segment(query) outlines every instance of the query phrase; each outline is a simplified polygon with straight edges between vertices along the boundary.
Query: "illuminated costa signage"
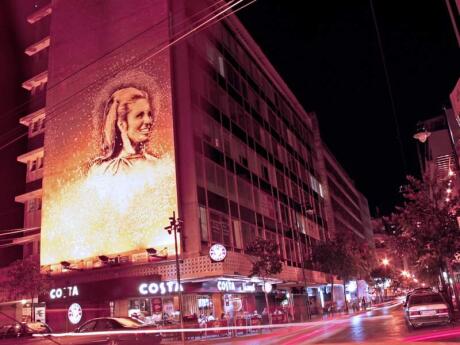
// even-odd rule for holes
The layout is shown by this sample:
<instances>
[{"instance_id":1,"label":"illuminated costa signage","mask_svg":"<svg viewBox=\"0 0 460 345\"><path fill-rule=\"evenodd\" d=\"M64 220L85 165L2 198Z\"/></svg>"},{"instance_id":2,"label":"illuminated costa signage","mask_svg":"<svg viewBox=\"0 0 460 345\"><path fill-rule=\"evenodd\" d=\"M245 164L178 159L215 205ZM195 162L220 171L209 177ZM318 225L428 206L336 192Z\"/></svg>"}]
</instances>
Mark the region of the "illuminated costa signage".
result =
<instances>
[{"instance_id":1,"label":"illuminated costa signage","mask_svg":"<svg viewBox=\"0 0 460 345\"><path fill-rule=\"evenodd\" d=\"M74 303L69 307L68 312L68 318L71 323L75 325L76 324L77 324L81 321L82 317L82 310L81 306L77 303Z\"/></svg>"},{"instance_id":2,"label":"illuminated costa signage","mask_svg":"<svg viewBox=\"0 0 460 345\"><path fill-rule=\"evenodd\" d=\"M79 293L78 286L74 285L75 286L70 286L59 288L54 288L50 290L49 295L50 299L54 300L55 299L63 299L63 298L79 296Z\"/></svg>"},{"instance_id":3,"label":"illuminated costa signage","mask_svg":"<svg viewBox=\"0 0 460 345\"><path fill-rule=\"evenodd\" d=\"M218 281L217 286L218 290L221 291L234 291L236 290L235 285L236 284L232 281Z\"/></svg>"},{"instance_id":4,"label":"illuminated costa signage","mask_svg":"<svg viewBox=\"0 0 460 345\"><path fill-rule=\"evenodd\" d=\"M217 283L217 288L219 291L230 292L254 292L256 291L256 287L254 283L245 283L247 282L235 283L234 281L220 280Z\"/></svg>"},{"instance_id":5,"label":"illuminated costa signage","mask_svg":"<svg viewBox=\"0 0 460 345\"><path fill-rule=\"evenodd\" d=\"M170 282L163 282L155 283L157 282L148 283L144 283L140 284L138 290L141 295L155 294L159 294L163 295L167 293L179 292L179 286L177 282L173 281L168 281ZM183 291L183 287L181 283L180 286L180 291Z\"/></svg>"}]
</instances>

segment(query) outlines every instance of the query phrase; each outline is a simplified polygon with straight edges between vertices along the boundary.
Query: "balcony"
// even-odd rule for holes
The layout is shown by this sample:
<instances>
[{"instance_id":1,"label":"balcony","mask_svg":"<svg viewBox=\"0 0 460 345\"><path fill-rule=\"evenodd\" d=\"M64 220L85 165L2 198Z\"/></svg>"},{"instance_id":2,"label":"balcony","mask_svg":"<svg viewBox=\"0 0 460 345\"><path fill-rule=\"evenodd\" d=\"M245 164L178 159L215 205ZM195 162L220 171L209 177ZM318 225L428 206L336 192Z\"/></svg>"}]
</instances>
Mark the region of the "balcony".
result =
<instances>
[{"instance_id":1,"label":"balcony","mask_svg":"<svg viewBox=\"0 0 460 345\"><path fill-rule=\"evenodd\" d=\"M43 39L37 42L26 48L25 53L26 55L31 56L49 47L50 43L50 36L48 36Z\"/></svg>"},{"instance_id":2,"label":"balcony","mask_svg":"<svg viewBox=\"0 0 460 345\"><path fill-rule=\"evenodd\" d=\"M28 91L32 91L33 89L38 87L47 83L48 79L48 71L45 71L41 73L22 83L22 87Z\"/></svg>"},{"instance_id":3,"label":"balcony","mask_svg":"<svg viewBox=\"0 0 460 345\"><path fill-rule=\"evenodd\" d=\"M27 22L31 24L33 24L39 21L52 13L52 9L51 4L49 4L41 8L27 17Z\"/></svg>"}]
</instances>

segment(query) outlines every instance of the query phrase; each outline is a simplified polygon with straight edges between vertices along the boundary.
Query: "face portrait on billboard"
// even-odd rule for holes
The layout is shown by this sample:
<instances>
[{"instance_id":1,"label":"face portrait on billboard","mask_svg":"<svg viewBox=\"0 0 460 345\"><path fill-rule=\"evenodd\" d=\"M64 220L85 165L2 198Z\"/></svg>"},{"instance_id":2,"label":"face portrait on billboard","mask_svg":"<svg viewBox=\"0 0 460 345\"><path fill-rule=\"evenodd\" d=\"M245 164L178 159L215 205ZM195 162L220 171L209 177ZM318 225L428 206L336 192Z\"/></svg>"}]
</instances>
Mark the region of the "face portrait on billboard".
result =
<instances>
[{"instance_id":1,"label":"face portrait on billboard","mask_svg":"<svg viewBox=\"0 0 460 345\"><path fill-rule=\"evenodd\" d=\"M151 97L144 91L134 87L126 87L117 90L111 95L105 106L103 118L101 150L99 157L94 160L92 169L96 169L104 173L116 174L120 171L124 171L133 165L136 160L154 160L156 157L148 152L148 146L155 118L155 110L151 103Z\"/></svg>"},{"instance_id":2,"label":"face portrait on billboard","mask_svg":"<svg viewBox=\"0 0 460 345\"><path fill-rule=\"evenodd\" d=\"M54 215L46 218L43 240L42 262L51 263L67 260L90 260L101 255L107 255L144 253L146 248L154 248L170 253L174 248L174 241L163 229L173 211L177 210L177 198L173 124L169 84L156 76L135 70L123 72L99 87L89 98L90 111L87 116L74 112L81 124L86 126L86 130L81 132L82 142L87 142L85 154L76 160L69 160L68 164L76 170L62 169L60 174L52 175L56 182L52 195L47 204L47 214ZM63 122L57 133L62 136L68 122ZM75 151L79 141L73 141ZM65 181L64 174L70 178ZM60 162L56 161L55 165L59 166Z\"/></svg>"}]
</instances>

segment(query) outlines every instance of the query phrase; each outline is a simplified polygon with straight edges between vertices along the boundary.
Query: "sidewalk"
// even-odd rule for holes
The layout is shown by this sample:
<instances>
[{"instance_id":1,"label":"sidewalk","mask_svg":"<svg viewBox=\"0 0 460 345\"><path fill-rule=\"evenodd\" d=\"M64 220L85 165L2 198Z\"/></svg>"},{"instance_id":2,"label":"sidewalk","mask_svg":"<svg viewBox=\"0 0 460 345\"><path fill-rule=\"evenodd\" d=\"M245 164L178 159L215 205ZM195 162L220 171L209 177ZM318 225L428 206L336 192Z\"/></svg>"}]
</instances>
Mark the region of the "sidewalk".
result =
<instances>
[{"instance_id":1,"label":"sidewalk","mask_svg":"<svg viewBox=\"0 0 460 345\"><path fill-rule=\"evenodd\" d=\"M269 325L258 329L244 329L223 331L226 328L219 330L207 330L207 336L205 336L199 332L195 333L197 337L192 337L195 339L190 339L189 336L194 333L185 331L188 336L186 340L187 343L199 344L200 342L215 339L225 339L247 337L265 334L269 334L278 329L282 329L283 327L294 327L304 325L314 325L317 321L336 320L340 320L367 313L375 308L390 306L398 303L394 301L390 301L371 306L365 310L354 311L350 310L348 313L343 311L327 315L313 315L312 319L307 321L299 322L301 321L275 325L272 329ZM175 340L164 339L162 343L174 345L181 344L181 341ZM226 335L221 334L226 333ZM227 334L232 334L231 336Z\"/></svg>"}]
</instances>

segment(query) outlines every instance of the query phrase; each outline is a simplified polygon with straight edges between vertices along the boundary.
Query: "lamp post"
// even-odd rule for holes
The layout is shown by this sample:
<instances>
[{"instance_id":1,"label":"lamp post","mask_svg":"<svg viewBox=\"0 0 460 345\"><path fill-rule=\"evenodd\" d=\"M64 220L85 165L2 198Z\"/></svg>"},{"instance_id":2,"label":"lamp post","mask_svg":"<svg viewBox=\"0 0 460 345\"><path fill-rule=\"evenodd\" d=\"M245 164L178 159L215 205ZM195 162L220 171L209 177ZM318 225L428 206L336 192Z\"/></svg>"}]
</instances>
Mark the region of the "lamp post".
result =
<instances>
[{"instance_id":1,"label":"lamp post","mask_svg":"<svg viewBox=\"0 0 460 345\"><path fill-rule=\"evenodd\" d=\"M179 315L181 330L181 337L182 343L183 345L185 340L184 337L183 317L182 302L182 293L180 275L180 268L178 248L177 238L177 234L182 230L183 221L180 217L176 218L175 211L173 211L173 216L169 218L171 224L164 229L168 231L168 234L174 234L175 251L176 273L177 283L179 295Z\"/></svg>"}]
</instances>

